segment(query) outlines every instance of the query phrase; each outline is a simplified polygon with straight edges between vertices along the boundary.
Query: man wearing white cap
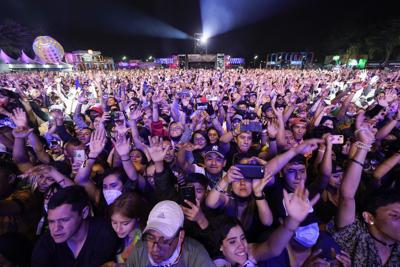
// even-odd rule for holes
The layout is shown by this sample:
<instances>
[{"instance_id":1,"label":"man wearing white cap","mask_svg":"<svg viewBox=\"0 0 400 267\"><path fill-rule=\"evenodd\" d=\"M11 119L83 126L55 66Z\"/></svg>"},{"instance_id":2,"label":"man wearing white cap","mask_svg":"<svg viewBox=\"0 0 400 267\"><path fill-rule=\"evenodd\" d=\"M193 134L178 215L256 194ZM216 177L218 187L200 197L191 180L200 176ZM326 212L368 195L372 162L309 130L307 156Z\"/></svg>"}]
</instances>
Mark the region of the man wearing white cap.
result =
<instances>
[{"instance_id":1,"label":"man wearing white cap","mask_svg":"<svg viewBox=\"0 0 400 267\"><path fill-rule=\"evenodd\" d=\"M138 242L134 250L128 259L126 266L139 267L165 266L166 267L204 267L215 266L203 246L195 240L185 237L185 233L183 229L184 215L180 206L175 202L167 200L158 203L150 212L146 227L143 233L142 240Z\"/></svg>"}]
</instances>

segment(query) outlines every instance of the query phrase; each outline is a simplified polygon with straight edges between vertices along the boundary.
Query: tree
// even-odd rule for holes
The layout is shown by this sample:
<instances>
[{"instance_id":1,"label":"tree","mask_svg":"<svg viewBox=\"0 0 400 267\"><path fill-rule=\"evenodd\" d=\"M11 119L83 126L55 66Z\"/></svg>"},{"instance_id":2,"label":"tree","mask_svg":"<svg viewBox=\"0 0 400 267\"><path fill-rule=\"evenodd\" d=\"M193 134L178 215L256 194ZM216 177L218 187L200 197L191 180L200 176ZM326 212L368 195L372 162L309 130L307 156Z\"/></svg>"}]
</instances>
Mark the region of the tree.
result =
<instances>
[{"instance_id":1,"label":"tree","mask_svg":"<svg viewBox=\"0 0 400 267\"><path fill-rule=\"evenodd\" d=\"M384 63L386 66L392 54L393 50L396 46L400 46L400 19L393 19L386 24L386 27L383 28L381 32L383 39L385 43L385 58Z\"/></svg>"},{"instance_id":2,"label":"tree","mask_svg":"<svg viewBox=\"0 0 400 267\"><path fill-rule=\"evenodd\" d=\"M32 51L32 44L37 34L28 28L19 24L14 21L10 20L5 20L0 23L0 48L4 50L8 54L12 56L18 56L21 50L28 51Z\"/></svg>"}]
</instances>

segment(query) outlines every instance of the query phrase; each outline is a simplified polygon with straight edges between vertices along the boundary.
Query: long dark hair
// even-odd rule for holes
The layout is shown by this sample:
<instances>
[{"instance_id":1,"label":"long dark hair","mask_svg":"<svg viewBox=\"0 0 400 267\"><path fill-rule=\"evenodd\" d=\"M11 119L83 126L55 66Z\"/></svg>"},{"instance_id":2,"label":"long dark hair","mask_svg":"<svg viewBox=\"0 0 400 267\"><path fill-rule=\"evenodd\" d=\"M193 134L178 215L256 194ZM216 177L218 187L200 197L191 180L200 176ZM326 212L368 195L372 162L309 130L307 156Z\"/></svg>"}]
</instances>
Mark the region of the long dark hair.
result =
<instances>
[{"instance_id":1,"label":"long dark hair","mask_svg":"<svg viewBox=\"0 0 400 267\"><path fill-rule=\"evenodd\" d=\"M218 250L222 244L224 239L226 238L228 234L231 229L237 226L240 226L244 232L244 228L240 220L239 221L236 217L228 216L221 216L218 220L214 225L214 229L213 230L215 238L214 241L215 241L214 245Z\"/></svg>"}]
</instances>

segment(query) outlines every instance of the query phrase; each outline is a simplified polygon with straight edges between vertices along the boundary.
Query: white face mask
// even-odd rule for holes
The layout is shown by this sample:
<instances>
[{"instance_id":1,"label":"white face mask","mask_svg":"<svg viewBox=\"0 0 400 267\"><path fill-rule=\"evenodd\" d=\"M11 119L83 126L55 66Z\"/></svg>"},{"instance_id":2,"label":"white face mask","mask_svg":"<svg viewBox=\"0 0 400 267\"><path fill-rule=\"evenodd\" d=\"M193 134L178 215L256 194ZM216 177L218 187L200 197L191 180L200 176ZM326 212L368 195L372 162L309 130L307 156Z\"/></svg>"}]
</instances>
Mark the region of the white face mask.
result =
<instances>
[{"instance_id":1,"label":"white face mask","mask_svg":"<svg viewBox=\"0 0 400 267\"><path fill-rule=\"evenodd\" d=\"M346 115L350 117L352 117L357 113L351 112L346 112Z\"/></svg>"},{"instance_id":2,"label":"white face mask","mask_svg":"<svg viewBox=\"0 0 400 267\"><path fill-rule=\"evenodd\" d=\"M103 190L103 194L105 199L107 203L107 205L111 205L122 193L121 191L112 189L110 190Z\"/></svg>"},{"instance_id":3,"label":"white face mask","mask_svg":"<svg viewBox=\"0 0 400 267\"><path fill-rule=\"evenodd\" d=\"M296 228L294 239L303 246L309 248L315 245L318 239L319 235L319 230L318 225L317 223L314 223L301 227Z\"/></svg>"}]
</instances>

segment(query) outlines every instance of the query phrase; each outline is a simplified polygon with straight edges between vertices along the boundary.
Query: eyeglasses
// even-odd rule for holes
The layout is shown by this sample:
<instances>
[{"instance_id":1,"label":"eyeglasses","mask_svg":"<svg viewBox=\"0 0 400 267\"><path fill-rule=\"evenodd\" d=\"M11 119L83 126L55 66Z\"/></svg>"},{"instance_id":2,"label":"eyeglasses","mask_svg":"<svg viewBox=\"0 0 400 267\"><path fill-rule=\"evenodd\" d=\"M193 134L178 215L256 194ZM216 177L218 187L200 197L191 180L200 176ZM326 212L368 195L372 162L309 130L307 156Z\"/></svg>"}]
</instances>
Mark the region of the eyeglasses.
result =
<instances>
[{"instance_id":1,"label":"eyeglasses","mask_svg":"<svg viewBox=\"0 0 400 267\"><path fill-rule=\"evenodd\" d=\"M161 249L168 249L172 244L177 237L177 235L173 237L170 239L164 239L164 237L162 237L157 240L156 241L155 237L150 234L144 234L142 238L142 241L152 248L153 248L155 244ZM178 232L179 234L179 231Z\"/></svg>"}]
</instances>

